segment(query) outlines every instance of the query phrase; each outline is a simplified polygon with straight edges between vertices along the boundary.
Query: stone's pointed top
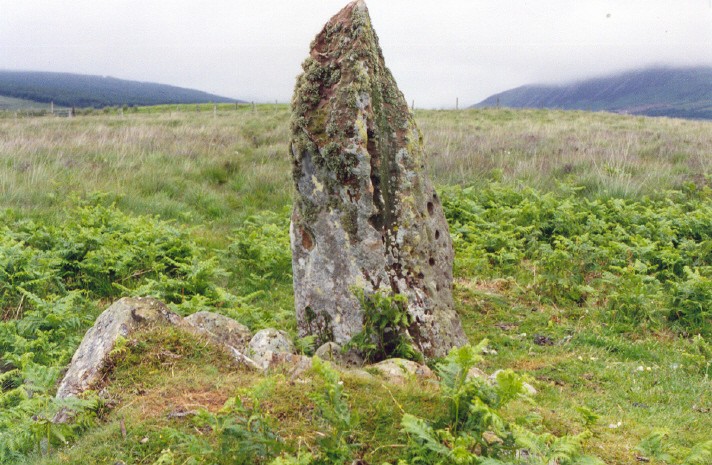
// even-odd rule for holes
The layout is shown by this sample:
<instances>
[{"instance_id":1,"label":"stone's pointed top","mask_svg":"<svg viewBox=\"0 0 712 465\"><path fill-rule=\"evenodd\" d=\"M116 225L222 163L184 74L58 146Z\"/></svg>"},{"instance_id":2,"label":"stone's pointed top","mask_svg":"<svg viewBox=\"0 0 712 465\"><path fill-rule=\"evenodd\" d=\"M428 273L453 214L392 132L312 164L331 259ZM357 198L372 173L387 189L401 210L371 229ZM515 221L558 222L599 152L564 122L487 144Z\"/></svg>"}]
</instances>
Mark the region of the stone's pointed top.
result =
<instances>
[{"instance_id":1,"label":"stone's pointed top","mask_svg":"<svg viewBox=\"0 0 712 465\"><path fill-rule=\"evenodd\" d=\"M364 0L355 0L351 2L343 9L353 9L355 8L364 9L366 8L366 4Z\"/></svg>"},{"instance_id":2,"label":"stone's pointed top","mask_svg":"<svg viewBox=\"0 0 712 465\"><path fill-rule=\"evenodd\" d=\"M364 0L356 0L349 3L341 10L335 15L331 18L327 24L346 23L352 22L353 18L353 13L357 11L361 13L368 14L368 10L366 4Z\"/></svg>"}]
</instances>

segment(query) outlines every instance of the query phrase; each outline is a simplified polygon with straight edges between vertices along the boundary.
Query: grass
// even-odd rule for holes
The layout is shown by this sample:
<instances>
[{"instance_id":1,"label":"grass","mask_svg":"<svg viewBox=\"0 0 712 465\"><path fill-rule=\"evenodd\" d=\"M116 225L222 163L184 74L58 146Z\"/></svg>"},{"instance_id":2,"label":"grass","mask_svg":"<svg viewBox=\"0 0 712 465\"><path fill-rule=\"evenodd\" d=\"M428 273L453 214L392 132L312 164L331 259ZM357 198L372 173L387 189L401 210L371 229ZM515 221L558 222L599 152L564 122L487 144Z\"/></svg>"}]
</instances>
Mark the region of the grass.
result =
<instances>
[{"instance_id":1,"label":"grass","mask_svg":"<svg viewBox=\"0 0 712 465\"><path fill-rule=\"evenodd\" d=\"M22 115L22 111L31 111L36 110L49 111L52 105L37 102L31 100L27 100L0 95L0 112L12 112L10 113L14 118L15 112L19 111ZM56 106L57 110L58 109L63 107Z\"/></svg>"},{"instance_id":2,"label":"grass","mask_svg":"<svg viewBox=\"0 0 712 465\"><path fill-rule=\"evenodd\" d=\"M0 208L41 223L60 224L69 211L97 193L129 215L157 215L185 229L233 275L221 284L236 295L257 294L251 302L262 312L289 327L291 292L285 222L273 218L288 216L292 192L288 151L288 107L220 105L215 113L212 105L97 111L71 118L0 118ZM483 370L510 368L529 377L540 392L535 407L515 401L505 412L512 418L534 410L553 433L576 433L584 430L580 406L599 414L586 449L611 464L634 463L638 443L656 429L668 430L671 450L680 452L710 437L712 398L707 341L688 337L667 327L620 329L605 322L606 294L595 302L574 303L541 298L524 277L534 265L517 261L517 273L491 274L465 265L470 257L457 255L455 298L467 335L473 343L487 337L497 353L486 356ZM577 196L592 199L666 197L666 190L707 187L711 161L712 123L581 112L491 109L459 111L416 111L416 117L425 138L431 176L446 196L452 186L534 188L543 193L575 190ZM197 434L191 421L166 417L175 410L204 407L215 414L228 398L257 388L263 380L233 367L223 354L188 336L159 331L146 335L120 363L108 389L117 404L73 446L50 455L31 457L28 463L153 463L171 443L165 428ZM347 377L344 382L360 424L355 437L368 464L396 458L402 439L397 430L401 409L429 419L438 406L431 391L416 384L387 388L377 381ZM305 386L276 373L261 404L279 434L298 446L314 444L318 427L308 393L320 389L316 380ZM246 246L235 237L251 237ZM121 420L128 431L122 435Z\"/></svg>"},{"instance_id":3,"label":"grass","mask_svg":"<svg viewBox=\"0 0 712 465\"><path fill-rule=\"evenodd\" d=\"M688 182L705 183L710 167L709 149L712 138L709 133L709 123L659 118L629 117L611 114L574 111L487 109L455 112L447 111L420 111L416 113L419 126L424 133L433 176L438 184L481 184L493 179L548 190L555 188L562 181L585 187L585 194L631 197L653 194L660 188L676 187Z\"/></svg>"},{"instance_id":4,"label":"grass","mask_svg":"<svg viewBox=\"0 0 712 465\"><path fill-rule=\"evenodd\" d=\"M128 111L122 115L115 109L72 118L0 118L0 206L48 218L80 197L99 191L113 195L121 208L136 214L157 214L190 225L201 225L218 237L241 219L263 209L278 209L291 203L291 183L288 153L288 107L280 106L221 105L216 115L210 107L174 106ZM489 109L454 112L440 111L419 111L415 114L425 137L430 172L437 185L483 185L495 179L550 190L562 182L584 187L586 195L634 196L650 195L691 182L704 185L711 165L708 149L712 144L709 123L677 120L630 117L600 113L529 110L522 111Z\"/></svg>"}]
</instances>

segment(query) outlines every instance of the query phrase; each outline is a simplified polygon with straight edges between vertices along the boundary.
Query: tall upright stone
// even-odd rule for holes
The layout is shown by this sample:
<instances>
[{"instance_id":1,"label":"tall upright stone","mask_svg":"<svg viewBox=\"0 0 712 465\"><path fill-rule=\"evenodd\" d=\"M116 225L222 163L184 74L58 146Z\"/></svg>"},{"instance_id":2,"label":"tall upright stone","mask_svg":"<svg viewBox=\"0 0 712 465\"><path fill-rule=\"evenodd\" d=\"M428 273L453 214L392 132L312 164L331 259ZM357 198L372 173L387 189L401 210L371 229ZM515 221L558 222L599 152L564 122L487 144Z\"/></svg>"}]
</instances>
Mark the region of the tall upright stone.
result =
<instances>
[{"instance_id":1,"label":"tall upright stone","mask_svg":"<svg viewBox=\"0 0 712 465\"><path fill-rule=\"evenodd\" d=\"M439 199L425 173L422 136L405 101L385 63L364 2L359 0L349 4L328 22L312 43L310 56L303 63L303 73L298 77L292 104L293 108L291 149L294 181L297 192L290 231L293 256L293 272L296 310L300 335L315 334L321 342L332 340L343 345L361 330L363 313L353 291L357 287L369 292L380 290L407 296L408 310L414 320L409 332L419 350L428 357L445 355L451 347L465 343L466 339L454 309L451 290L453 254L451 238Z\"/></svg>"}]
</instances>

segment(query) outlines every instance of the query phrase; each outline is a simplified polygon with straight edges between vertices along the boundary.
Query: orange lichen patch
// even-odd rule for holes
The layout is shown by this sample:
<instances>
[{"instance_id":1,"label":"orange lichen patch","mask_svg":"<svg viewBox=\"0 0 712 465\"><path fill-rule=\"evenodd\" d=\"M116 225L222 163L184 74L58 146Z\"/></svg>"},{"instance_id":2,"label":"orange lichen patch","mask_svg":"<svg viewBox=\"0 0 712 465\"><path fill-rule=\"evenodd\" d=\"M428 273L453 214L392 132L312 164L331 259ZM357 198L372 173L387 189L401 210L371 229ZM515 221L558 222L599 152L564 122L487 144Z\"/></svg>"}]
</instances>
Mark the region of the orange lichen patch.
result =
<instances>
[{"instance_id":1,"label":"orange lichen patch","mask_svg":"<svg viewBox=\"0 0 712 465\"><path fill-rule=\"evenodd\" d=\"M312 237L310 233L305 229L301 227L302 240L302 244L304 248L308 250L312 250L314 246L314 242Z\"/></svg>"}]
</instances>

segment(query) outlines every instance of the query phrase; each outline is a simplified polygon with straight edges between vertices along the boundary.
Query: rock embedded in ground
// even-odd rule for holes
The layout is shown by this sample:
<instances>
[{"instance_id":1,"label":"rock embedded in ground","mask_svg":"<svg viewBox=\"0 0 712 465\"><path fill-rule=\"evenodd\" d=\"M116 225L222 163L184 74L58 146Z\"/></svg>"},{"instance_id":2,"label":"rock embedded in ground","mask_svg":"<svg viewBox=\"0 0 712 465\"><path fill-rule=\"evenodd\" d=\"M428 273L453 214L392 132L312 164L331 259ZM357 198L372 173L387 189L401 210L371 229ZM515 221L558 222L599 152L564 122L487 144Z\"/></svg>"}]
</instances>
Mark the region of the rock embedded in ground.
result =
<instances>
[{"instance_id":1,"label":"rock embedded in ground","mask_svg":"<svg viewBox=\"0 0 712 465\"><path fill-rule=\"evenodd\" d=\"M244 354L250 337L250 332L246 327L228 317L210 312L199 312L184 319L172 311L162 302L154 298L126 297L113 303L97 318L94 324L86 333L71 361L66 373L59 386L56 395L58 399L76 396L97 386L105 375L109 365L110 352L115 348L118 337L127 338L137 331L155 325L174 326L198 336L206 337L208 341L228 351L237 363L256 369L263 368ZM64 411L54 419L59 422L66 421L71 413Z\"/></svg>"},{"instance_id":2,"label":"rock embedded in ground","mask_svg":"<svg viewBox=\"0 0 712 465\"><path fill-rule=\"evenodd\" d=\"M184 318L185 323L201 331L215 342L222 345L230 346L242 353L244 353L251 338L252 334L249 328L226 316L208 311L199 311Z\"/></svg>"},{"instance_id":3,"label":"rock embedded in ground","mask_svg":"<svg viewBox=\"0 0 712 465\"><path fill-rule=\"evenodd\" d=\"M282 352L270 352L261 359L262 365L262 369L266 371L272 371L276 369L283 369L286 374L292 379L299 378L307 371L312 368L312 358L304 355Z\"/></svg>"},{"instance_id":4,"label":"rock embedded in ground","mask_svg":"<svg viewBox=\"0 0 712 465\"><path fill-rule=\"evenodd\" d=\"M75 353L68 369L58 388L56 396L59 399L75 396L91 388L100 381L109 358L109 354L114 348L119 337L126 338L138 329L153 324L168 324L173 325L180 324L182 318L173 312L163 303L153 298L125 297L115 302L98 317L93 327L88 330L79 347Z\"/></svg>"},{"instance_id":5,"label":"rock embedded in ground","mask_svg":"<svg viewBox=\"0 0 712 465\"><path fill-rule=\"evenodd\" d=\"M391 358L369 366L368 369L376 371L390 383L395 384L403 384L409 379L413 379L428 380L435 379L435 376L431 369L425 365L409 360L397 358Z\"/></svg>"},{"instance_id":6,"label":"rock embedded in ground","mask_svg":"<svg viewBox=\"0 0 712 465\"><path fill-rule=\"evenodd\" d=\"M483 371L477 367L473 367L468 370L466 377L468 380L476 378L487 380L488 378L487 374Z\"/></svg>"},{"instance_id":7,"label":"rock embedded in ground","mask_svg":"<svg viewBox=\"0 0 712 465\"><path fill-rule=\"evenodd\" d=\"M365 5L361 0L348 5L329 21L313 42L310 56L306 59L294 93L291 147L294 183L297 193L290 231L292 247L295 301L300 335L316 335L320 344L330 340L343 345L362 330L363 312L353 292L354 288L400 294L407 296L407 310L415 321L408 330L417 350L429 357L445 356L451 347L467 343L459 319L454 310L451 290L453 253L452 243L440 201L425 173L425 157L422 138L403 96L386 66Z\"/></svg>"},{"instance_id":8,"label":"rock embedded in ground","mask_svg":"<svg viewBox=\"0 0 712 465\"><path fill-rule=\"evenodd\" d=\"M295 352L295 347L287 333L273 328L269 328L257 332L249 342L246 355L263 369L267 369L272 362L274 355L279 353L292 354Z\"/></svg>"},{"instance_id":9,"label":"rock embedded in ground","mask_svg":"<svg viewBox=\"0 0 712 465\"><path fill-rule=\"evenodd\" d=\"M364 364L364 360L355 350L351 349L344 351L342 347L338 344L330 341L322 345L316 350L315 355L321 359L334 363L337 365L345 367L359 367Z\"/></svg>"}]
</instances>

